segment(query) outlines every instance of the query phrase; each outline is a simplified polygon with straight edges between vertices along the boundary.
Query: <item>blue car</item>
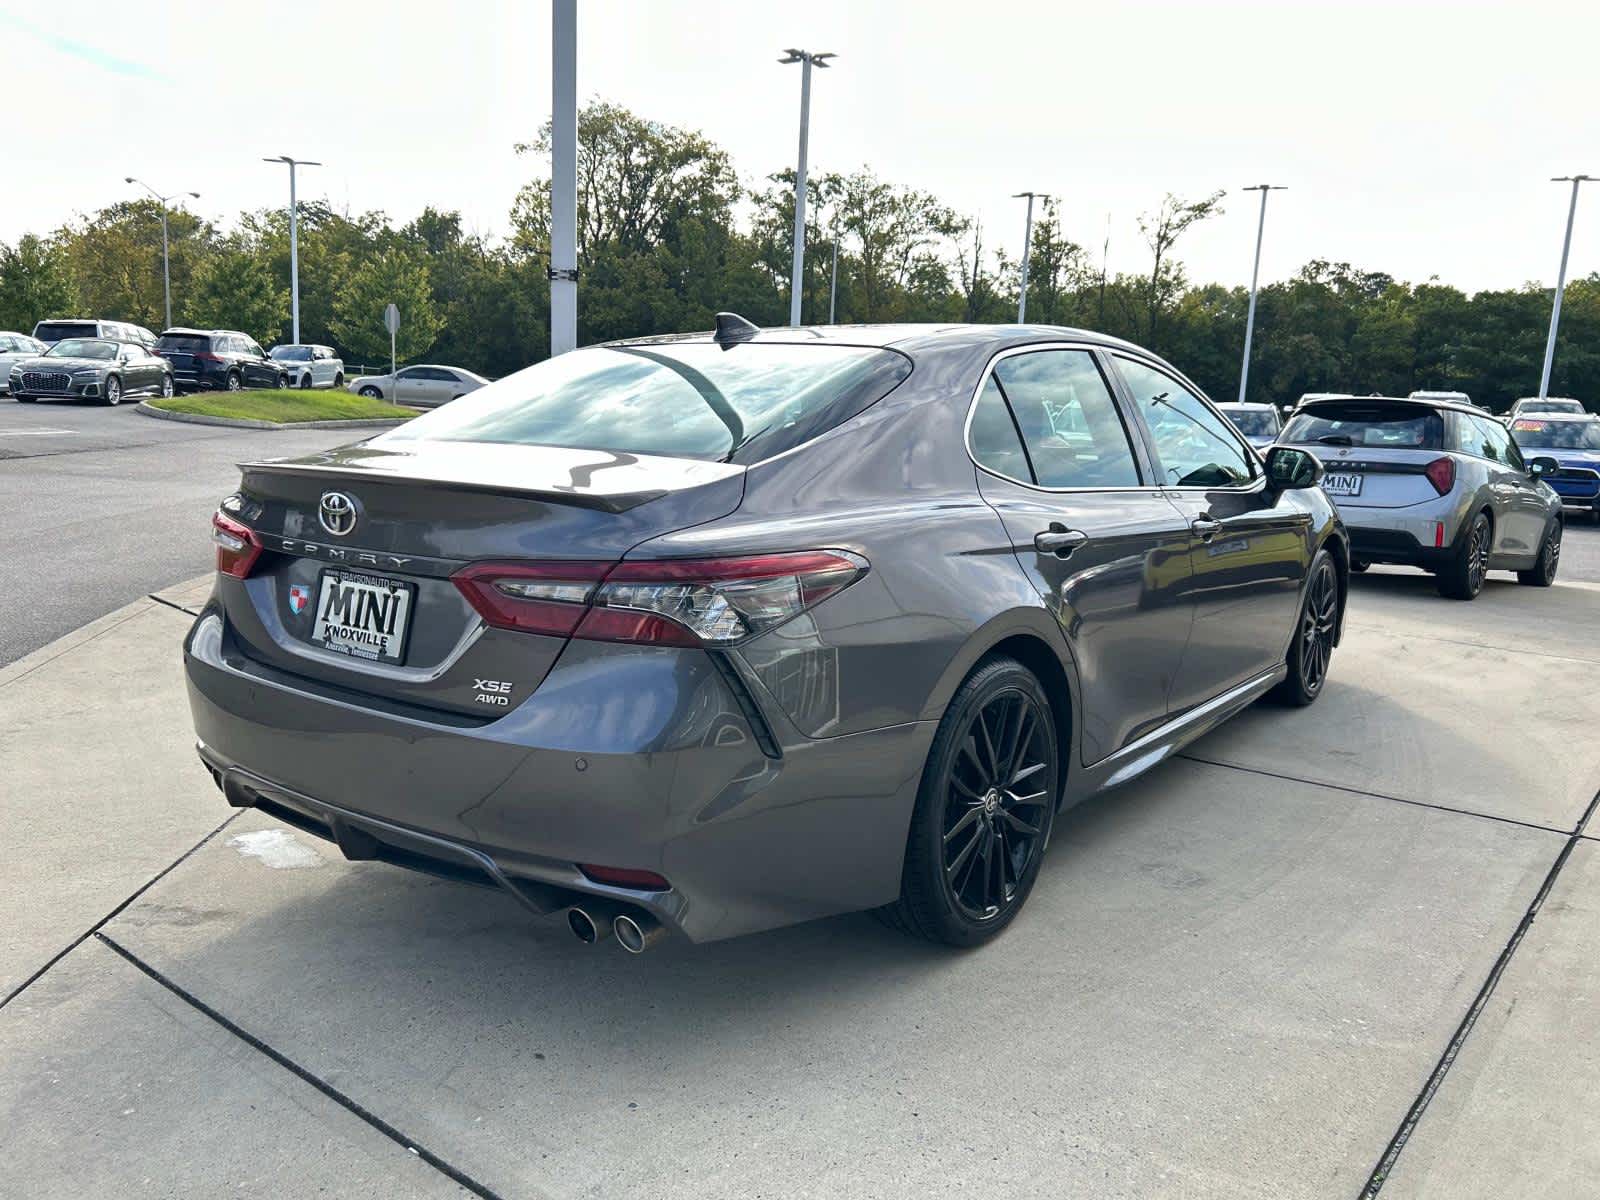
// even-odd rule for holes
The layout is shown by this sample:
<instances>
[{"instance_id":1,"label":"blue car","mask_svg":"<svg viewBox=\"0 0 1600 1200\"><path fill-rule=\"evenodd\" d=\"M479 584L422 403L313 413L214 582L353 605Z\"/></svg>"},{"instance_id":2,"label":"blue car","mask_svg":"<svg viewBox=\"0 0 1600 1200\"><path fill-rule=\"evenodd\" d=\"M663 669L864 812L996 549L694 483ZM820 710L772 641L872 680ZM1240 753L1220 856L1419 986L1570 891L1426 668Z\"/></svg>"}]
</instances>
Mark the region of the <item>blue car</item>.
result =
<instances>
[{"instance_id":1,"label":"blue car","mask_svg":"<svg viewBox=\"0 0 1600 1200\"><path fill-rule=\"evenodd\" d=\"M1508 428L1525 458L1550 457L1559 464L1560 470L1544 477L1544 481L1557 493L1565 507L1588 511L1600 522L1600 417L1591 414L1540 413L1513 419Z\"/></svg>"}]
</instances>

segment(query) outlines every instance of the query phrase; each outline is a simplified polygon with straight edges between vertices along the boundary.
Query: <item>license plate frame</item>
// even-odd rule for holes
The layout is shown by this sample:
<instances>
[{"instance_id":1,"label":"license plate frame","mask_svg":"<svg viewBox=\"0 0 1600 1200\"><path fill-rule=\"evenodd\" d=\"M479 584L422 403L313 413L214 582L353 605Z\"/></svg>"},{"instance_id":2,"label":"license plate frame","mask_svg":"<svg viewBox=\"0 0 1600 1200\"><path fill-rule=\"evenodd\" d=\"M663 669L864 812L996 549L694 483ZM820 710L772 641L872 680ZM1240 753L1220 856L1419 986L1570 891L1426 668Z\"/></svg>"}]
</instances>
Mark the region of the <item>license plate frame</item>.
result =
<instances>
[{"instance_id":1,"label":"license plate frame","mask_svg":"<svg viewBox=\"0 0 1600 1200\"><path fill-rule=\"evenodd\" d=\"M396 577L330 566L319 573L312 627L308 639L319 649L361 661L396 667L404 663L415 610L416 584ZM357 599L349 605L341 605L337 614L341 619L337 626L329 620L331 592L340 587L352 588Z\"/></svg>"},{"instance_id":2,"label":"license plate frame","mask_svg":"<svg viewBox=\"0 0 1600 1200\"><path fill-rule=\"evenodd\" d=\"M1329 471L1324 474L1322 482L1323 489L1328 495L1338 497L1356 497L1361 495L1364 482L1364 475L1358 472L1342 471Z\"/></svg>"}]
</instances>

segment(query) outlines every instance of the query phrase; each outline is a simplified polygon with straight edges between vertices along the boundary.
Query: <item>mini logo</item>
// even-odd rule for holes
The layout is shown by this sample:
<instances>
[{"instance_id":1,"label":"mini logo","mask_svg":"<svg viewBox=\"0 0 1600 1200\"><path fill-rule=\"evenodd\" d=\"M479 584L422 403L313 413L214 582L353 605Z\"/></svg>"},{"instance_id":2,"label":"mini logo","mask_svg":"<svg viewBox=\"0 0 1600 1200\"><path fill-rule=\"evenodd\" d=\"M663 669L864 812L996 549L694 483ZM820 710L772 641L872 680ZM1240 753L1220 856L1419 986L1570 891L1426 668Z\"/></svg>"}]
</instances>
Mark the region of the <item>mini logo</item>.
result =
<instances>
[{"instance_id":1,"label":"mini logo","mask_svg":"<svg viewBox=\"0 0 1600 1200\"><path fill-rule=\"evenodd\" d=\"M303 612L310 602L311 596L311 590L308 585L292 584L288 592L288 601L291 612L297 615Z\"/></svg>"},{"instance_id":2,"label":"mini logo","mask_svg":"<svg viewBox=\"0 0 1600 1200\"><path fill-rule=\"evenodd\" d=\"M355 500L346 493L331 491L323 494L320 500L318 511L319 522L327 532L336 536L345 536L352 532L357 522L357 509Z\"/></svg>"}]
</instances>

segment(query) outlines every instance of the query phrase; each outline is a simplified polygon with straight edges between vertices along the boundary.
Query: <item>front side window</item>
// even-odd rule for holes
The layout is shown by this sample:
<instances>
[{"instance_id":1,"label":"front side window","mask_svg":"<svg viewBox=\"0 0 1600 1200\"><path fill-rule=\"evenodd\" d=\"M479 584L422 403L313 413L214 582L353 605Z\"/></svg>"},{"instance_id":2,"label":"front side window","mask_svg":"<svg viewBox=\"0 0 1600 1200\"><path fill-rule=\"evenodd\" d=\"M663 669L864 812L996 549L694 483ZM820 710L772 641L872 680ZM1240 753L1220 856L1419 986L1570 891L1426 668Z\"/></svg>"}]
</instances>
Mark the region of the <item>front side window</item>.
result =
<instances>
[{"instance_id":1,"label":"front side window","mask_svg":"<svg viewBox=\"0 0 1600 1200\"><path fill-rule=\"evenodd\" d=\"M466 398L419 417L381 437L380 441L443 440L555 446L620 453L648 454L753 463L797 446L863 411L898 385L912 370L908 357L880 348L831 344L752 341L726 348L708 341L592 347L560 355L469 392Z\"/></svg>"},{"instance_id":2,"label":"front side window","mask_svg":"<svg viewBox=\"0 0 1600 1200\"><path fill-rule=\"evenodd\" d=\"M1163 475L1163 482L1174 487L1226 487L1248 482L1254 476L1250 458L1225 418L1208 407L1198 396L1169 376L1137 360L1118 356L1118 365L1151 432Z\"/></svg>"},{"instance_id":3,"label":"front side window","mask_svg":"<svg viewBox=\"0 0 1600 1200\"><path fill-rule=\"evenodd\" d=\"M1021 434L1035 483L1048 488L1137 487L1141 484L1131 445L1111 392L1091 353L1086 350L1042 350L1009 356L997 362L991 374Z\"/></svg>"},{"instance_id":4,"label":"front side window","mask_svg":"<svg viewBox=\"0 0 1600 1200\"><path fill-rule=\"evenodd\" d=\"M1490 418L1473 416L1469 418L1480 429L1483 440L1489 452L1486 456L1497 462L1519 469L1524 467L1523 460L1508 430L1497 421Z\"/></svg>"}]
</instances>

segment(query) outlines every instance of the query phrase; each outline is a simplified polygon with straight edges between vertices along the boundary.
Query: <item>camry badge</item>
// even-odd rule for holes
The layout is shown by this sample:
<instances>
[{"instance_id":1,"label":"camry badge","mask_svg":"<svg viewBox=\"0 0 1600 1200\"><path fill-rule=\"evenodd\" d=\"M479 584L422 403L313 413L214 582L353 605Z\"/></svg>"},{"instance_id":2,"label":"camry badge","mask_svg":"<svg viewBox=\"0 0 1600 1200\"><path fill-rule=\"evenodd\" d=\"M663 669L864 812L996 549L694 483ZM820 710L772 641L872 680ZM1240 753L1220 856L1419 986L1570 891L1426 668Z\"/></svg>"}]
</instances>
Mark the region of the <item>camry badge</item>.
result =
<instances>
[{"instance_id":1,"label":"camry badge","mask_svg":"<svg viewBox=\"0 0 1600 1200\"><path fill-rule=\"evenodd\" d=\"M346 493L331 491L321 495L318 511L319 522L327 532L336 536L346 536L354 530L357 520L357 509L355 500Z\"/></svg>"},{"instance_id":2,"label":"camry badge","mask_svg":"<svg viewBox=\"0 0 1600 1200\"><path fill-rule=\"evenodd\" d=\"M291 584L288 593L288 601L291 612L297 615L303 612L310 602L311 594L309 586L300 584Z\"/></svg>"}]
</instances>

